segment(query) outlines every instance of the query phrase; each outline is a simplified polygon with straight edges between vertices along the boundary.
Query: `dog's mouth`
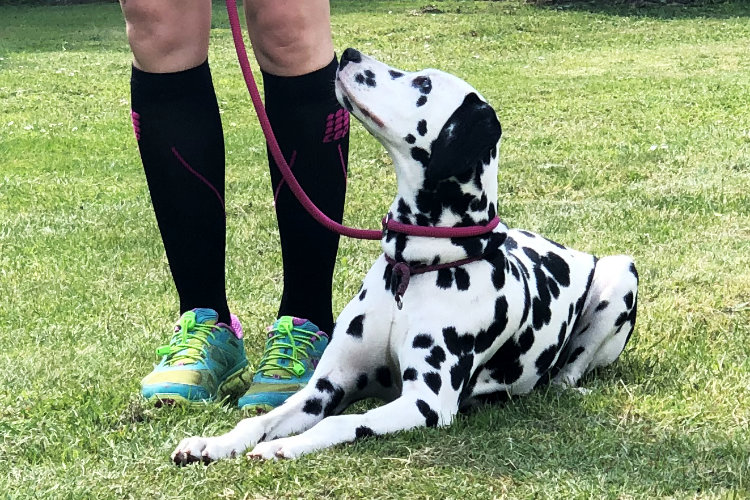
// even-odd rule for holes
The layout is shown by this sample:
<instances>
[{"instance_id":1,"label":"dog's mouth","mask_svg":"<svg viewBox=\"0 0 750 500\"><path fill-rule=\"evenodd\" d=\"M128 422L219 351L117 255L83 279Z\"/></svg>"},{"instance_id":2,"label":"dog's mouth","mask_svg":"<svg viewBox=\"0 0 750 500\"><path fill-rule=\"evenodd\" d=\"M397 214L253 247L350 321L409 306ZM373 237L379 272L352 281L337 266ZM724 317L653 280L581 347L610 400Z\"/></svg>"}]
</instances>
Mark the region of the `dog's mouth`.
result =
<instances>
[{"instance_id":1,"label":"dog's mouth","mask_svg":"<svg viewBox=\"0 0 750 500\"><path fill-rule=\"evenodd\" d=\"M383 129L385 125L382 119L373 113L365 106L360 103L348 90L340 74L337 74L336 81L336 87L339 91L342 97L342 102L344 106L348 111L353 113L357 111L365 118L369 119L373 123L379 128Z\"/></svg>"}]
</instances>

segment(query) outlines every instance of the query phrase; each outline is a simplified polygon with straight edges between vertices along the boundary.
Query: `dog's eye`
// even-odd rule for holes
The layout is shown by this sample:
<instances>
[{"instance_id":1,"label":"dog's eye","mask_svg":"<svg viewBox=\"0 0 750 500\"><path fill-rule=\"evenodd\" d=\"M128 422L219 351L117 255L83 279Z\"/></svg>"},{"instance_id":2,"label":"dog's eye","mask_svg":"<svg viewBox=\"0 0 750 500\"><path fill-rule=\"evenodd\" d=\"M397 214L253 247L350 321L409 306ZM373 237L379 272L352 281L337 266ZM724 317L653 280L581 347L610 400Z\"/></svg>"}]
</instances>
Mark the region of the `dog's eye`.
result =
<instances>
[{"instance_id":1,"label":"dog's eye","mask_svg":"<svg viewBox=\"0 0 750 500\"><path fill-rule=\"evenodd\" d=\"M420 93L424 94L428 94L432 91L432 86L430 78L425 76L420 76L415 78L412 82L412 86L419 89Z\"/></svg>"}]
</instances>

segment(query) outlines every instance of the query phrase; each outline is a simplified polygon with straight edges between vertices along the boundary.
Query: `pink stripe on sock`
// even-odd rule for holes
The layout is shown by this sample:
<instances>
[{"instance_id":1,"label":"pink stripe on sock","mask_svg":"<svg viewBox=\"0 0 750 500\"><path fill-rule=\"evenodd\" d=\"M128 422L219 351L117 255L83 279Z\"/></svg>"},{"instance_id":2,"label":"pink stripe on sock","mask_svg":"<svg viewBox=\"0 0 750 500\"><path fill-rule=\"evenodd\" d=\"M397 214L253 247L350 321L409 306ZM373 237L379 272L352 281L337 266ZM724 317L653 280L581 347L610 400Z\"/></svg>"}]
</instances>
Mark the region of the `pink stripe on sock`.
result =
<instances>
[{"instance_id":1,"label":"pink stripe on sock","mask_svg":"<svg viewBox=\"0 0 750 500\"><path fill-rule=\"evenodd\" d=\"M195 170L184 160L175 147L172 147L171 150L173 154L180 163L191 173L212 190L217 197L226 216L225 207L224 202L220 194L216 188L204 177L200 173Z\"/></svg>"},{"instance_id":2,"label":"pink stripe on sock","mask_svg":"<svg viewBox=\"0 0 750 500\"><path fill-rule=\"evenodd\" d=\"M346 162L345 162L342 150L340 143L338 146L338 150L343 173L345 181L349 180L348 179L348 175L346 166Z\"/></svg>"},{"instance_id":3,"label":"pink stripe on sock","mask_svg":"<svg viewBox=\"0 0 750 500\"><path fill-rule=\"evenodd\" d=\"M131 110L131 119L136 139L138 142L140 139L140 117L139 113L135 112L136 111Z\"/></svg>"},{"instance_id":4,"label":"pink stripe on sock","mask_svg":"<svg viewBox=\"0 0 750 500\"><path fill-rule=\"evenodd\" d=\"M282 178L277 187L274 194L273 202L274 206L275 206L282 187L285 183L285 181L282 176ZM290 170L293 166L296 158L297 153L296 149L292 154L290 161L289 162L288 161Z\"/></svg>"}]
</instances>

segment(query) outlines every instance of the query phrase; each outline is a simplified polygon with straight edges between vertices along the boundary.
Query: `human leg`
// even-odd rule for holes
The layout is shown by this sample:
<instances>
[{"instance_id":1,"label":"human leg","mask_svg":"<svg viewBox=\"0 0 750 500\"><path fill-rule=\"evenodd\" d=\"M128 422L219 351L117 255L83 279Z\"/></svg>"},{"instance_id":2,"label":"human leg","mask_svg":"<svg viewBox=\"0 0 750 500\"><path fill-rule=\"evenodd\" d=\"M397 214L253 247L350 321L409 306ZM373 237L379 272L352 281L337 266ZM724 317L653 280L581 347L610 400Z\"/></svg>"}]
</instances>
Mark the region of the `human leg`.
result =
<instances>
[{"instance_id":1,"label":"human leg","mask_svg":"<svg viewBox=\"0 0 750 500\"><path fill-rule=\"evenodd\" d=\"M328 0L245 0L245 7L253 48L262 70L267 111L274 133L295 176L314 203L331 218L341 222L346 185L349 115L336 101L333 84L337 67L331 37ZM333 321L331 302L332 279L339 237L321 226L309 216L285 184L275 163L268 155L282 251L284 287L279 309L279 318L272 327L264 354L250 390L238 401L241 407L259 412L266 411L280 404L294 392L306 384L327 341L320 344L315 335L332 331ZM308 318L307 323L297 318Z\"/></svg>"},{"instance_id":2,"label":"human leg","mask_svg":"<svg viewBox=\"0 0 750 500\"><path fill-rule=\"evenodd\" d=\"M245 5L250 37L263 74L267 111L280 146L297 179L315 204L331 218L340 221L343 216L348 150L348 113L340 107L335 98L333 85L336 69L331 32L328 0L246 0ZM309 319L326 332L331 332L333 324L331 301L332 278L339 238L313 220L290 192L273 160L269 159L282 251L284 274L284 287L278 315L292 315Z\"/></svg>"},{"instance_id":3,"label":"human leg","mask_svg":"<svg viewBox=\"0 0 750 500\"><path fill-rule=\"evenodd\" d=\"M133 122L154 209L179 297L181 313L199 307L215 309L220 321L229 324L231 320L225 294L224 142L218 107L207 59L212 3L208 0L121 0L129 40L134 56L131 84Z\"/></svg>"},{"instance_id":4,"label":"human leg","mask_svg":"<svg viewBox=\"0 0 750 500\"><path fill-rule=\"evenodd\" d=\"M247 364L239 321L229 313L225 291L224 143L219 111L207 59L211 9L210 0L121 0L129 40L134 56L131 83L133 125L155 213L179 298L181 316L169 344L158 349L162 361L142 382L142 393L147 399L179 401L210 401L242 394L248 384Z\"/></svg>"}]
</instances>

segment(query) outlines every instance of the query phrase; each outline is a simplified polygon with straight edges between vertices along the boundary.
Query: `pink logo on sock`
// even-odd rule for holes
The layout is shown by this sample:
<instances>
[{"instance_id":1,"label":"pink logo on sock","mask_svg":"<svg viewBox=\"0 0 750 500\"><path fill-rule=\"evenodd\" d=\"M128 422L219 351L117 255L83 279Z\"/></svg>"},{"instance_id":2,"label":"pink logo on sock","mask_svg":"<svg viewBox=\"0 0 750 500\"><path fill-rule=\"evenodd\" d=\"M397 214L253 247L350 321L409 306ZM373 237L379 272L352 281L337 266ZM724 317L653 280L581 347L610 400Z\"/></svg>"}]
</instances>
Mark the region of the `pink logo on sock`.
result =
<instances>
[{"instance_id":1,"label":"pink logo on sock","mask_svg":"<svg viewBox=\"0 0 750 500\"><path fill-rule=\"evenodd\" d=\"M323 143L329 143L340 139L345 136L349 129L349 114L345 109L341 108L335 113L329 114L326 123L326 129L324 134Z\"/></svg>"},{"instance_id":2,"label":"pink logo on sock","mask_svg":"<svg viewBox=\"0 0 750 500\"><path fill-rule=\"evenodd\" d=\"M137 141L140 141L140 117L139 113L136 112L131 110L131 118L135 135Z\"/></svg>"}]
</instances>

